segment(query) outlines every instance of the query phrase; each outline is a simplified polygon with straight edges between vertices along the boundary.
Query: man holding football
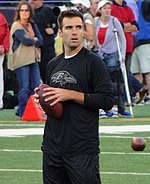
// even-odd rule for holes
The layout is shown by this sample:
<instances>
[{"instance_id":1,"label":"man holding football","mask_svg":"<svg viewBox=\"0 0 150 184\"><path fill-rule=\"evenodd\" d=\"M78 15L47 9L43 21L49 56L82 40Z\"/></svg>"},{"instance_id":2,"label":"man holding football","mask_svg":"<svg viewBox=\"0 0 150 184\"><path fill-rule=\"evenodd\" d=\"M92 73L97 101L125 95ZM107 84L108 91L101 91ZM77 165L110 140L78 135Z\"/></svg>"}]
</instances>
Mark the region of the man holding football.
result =
<instances>
[{"instance_id":1,"label":"man holding football","mask_svg":"<svg viewBox=\"0 0 150 184\"><path fill-rule=\"evenodd\" d=\"M83 43L84 27L82 14L76 10L67 10L60 13L58 18L59 32L59 36L62 38L64 47L64 52L50 61L47 67L46 78L46 82L50 87L44 89L43 95L45 98L45 102L49 102L51 107L55 106L58 102L63 104L63 112L61 118L56 118L50 115L49 114L45 125L42 147L43 155L43 184L101 184L101 181L99 171L99 135L98 131L99 125L99 109L106 109L108 110L112 108L114 102L112 84L104 64L101 59L90 51L83 47ZM38 105L40 96L36 93L40 90L36 87L34 98ZM44 104L40 104L41 107Z\"/></svg>"}]
</instances>

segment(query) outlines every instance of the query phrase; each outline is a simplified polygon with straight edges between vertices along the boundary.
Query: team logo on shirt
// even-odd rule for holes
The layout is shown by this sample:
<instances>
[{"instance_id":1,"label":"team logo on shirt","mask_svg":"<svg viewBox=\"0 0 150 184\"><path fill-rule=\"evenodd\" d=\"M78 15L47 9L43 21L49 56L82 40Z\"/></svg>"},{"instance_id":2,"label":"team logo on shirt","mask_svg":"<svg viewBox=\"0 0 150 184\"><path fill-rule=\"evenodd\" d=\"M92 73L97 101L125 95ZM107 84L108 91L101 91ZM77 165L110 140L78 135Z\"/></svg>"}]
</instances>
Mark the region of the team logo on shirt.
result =
<instances>
[{"instance_id":1,"label":"team logo on shirt","mask_svg":"<svg viewBox=\"0 0 150 184\"><path fill-rule=\"evenodd\" d=\"M53 84L54 83L57 84L55 83L60 83L61 87L62 86L67 83L75 83L73 84L77 83L77 80L71 75L67 72L65 71L60 71L56 73L52 76L51 80Z\"/></svg>"}]
</instances>

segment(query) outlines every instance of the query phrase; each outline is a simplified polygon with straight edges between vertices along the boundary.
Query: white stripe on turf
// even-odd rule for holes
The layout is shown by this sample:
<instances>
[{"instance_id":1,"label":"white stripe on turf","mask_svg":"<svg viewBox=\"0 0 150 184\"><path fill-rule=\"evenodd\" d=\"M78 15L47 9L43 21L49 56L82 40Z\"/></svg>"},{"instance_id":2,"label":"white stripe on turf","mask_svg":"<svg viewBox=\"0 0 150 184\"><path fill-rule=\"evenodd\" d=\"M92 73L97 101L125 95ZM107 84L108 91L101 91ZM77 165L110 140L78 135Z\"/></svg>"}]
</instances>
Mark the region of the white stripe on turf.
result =
<instances>
[{"instance_id":1,"label":"white stripe on turf","mask_svg":"<svg viewBox=\"0 0 150 184\"><path fill-rule=\"evenodd\" d=\"M42 172L42 170L34 170L28 169L30 170L26 169L0 169L0 171L9 172Z\"/></svg>"},{"instance_id":2,"label":"white stripe on turf","mask_svg":"<svg viewBox=\"0 0 150 184\"><path fill-rule=\"evenodd\" d=\"M135 175L146 176L150 176L150 173L138 173L124 172L101 172L101 174L110 175ZM28 169L30 170L26 169L0 169L0 171L7 172L42 172L42 170L34 170Z\"/></svg>"},{"instance_id":3,"label":"white stripe on turf","mask_svg":"<svg viewBox=\"0 0 150 184\"><path fill-rule=\"evenodd\" d=\"M32 135L42 135L44 132L44 128L22 128L20 129L0 129L0 137L8 137L17 136Z\"/></svg>"},{"instance_id":4,"label":"white stripe on turf","mask_svg":"<svg viewBox=\"0 0 150 184\"><path fill-rule=\"evenodd\" d=\"M127 136L122 135L118 136L113 135L111 136L103 135L99 135L100 138L114 138L119 139L117 138L121 139L119 138L124 139L132 139L134 137L132 136L128 136L126 133L125 135ZM150 139L150 137L146 137L144 136L145 139Z\"/></svg>"},{"instance_id":5,"label":"white stripe on turf","mask_svg":"<svg viewBox=\"0 0 150 184\"><path fill-rule=\"evenodd\" d=\"M107 133L111 134L116 133L116 134L121 133L125 133L142 132L150 132L150 125L132 125L128 126L99 126L99 133ZM20 129L0 129L0 137L12 137L16 136L33 135L43 135L44 129L45 128L22 128Z\"/></svg>"},{"instance_id":6,"label":"white stripe on turf","mask_svg":"<svg viewBox=\"0 0 150 184\"><path fill-rule=\"evenodd\" d=\"M150 125L132 125L128 126L99 126L99 133L110 133L108 134L119 133L117 134L122 133L126 133L141 132L150 132Z\"/></svg>"},{"instance_id":7,"label":"white stripe on turf","mask_svg":"<svg viewBox=\"0 0 150 184\"><path fill-rule=\"evenodd\" d=\"M29 124L31 123L27 124L29 123L23 124L11 124L7 123L9 124L0 124L0 127L43 127L46 125L42 124Z\"/></svg>"},{"instance_id":8,"label":"white stripe on turf","mask_svg":"<svg viewBox=\"0 0 150 184\"><path fill-rule=\"evenodd\" d=\"M150 155L150 153L137 151L138 152L132 152L128 153L122 152L102 152L99 154L105 154L103 155L107 154L109 154L113 155L111 154L118 155Z\"/></svg>"},{"instance_id":9,"label":"white stripe on turf","mask_svg":"<svg viewBox=\"0 0 150 184\"><path fill-rule=\"evenodd\" d=\"M101 174L112 175L135 175L146 176L150 176L150 173L138 173L124 172L101 172Z\"/></svg>"},{"instance_id":10,"label":"white stripe on turf","mask_svg":"<svg viewBox=\"0 0 150 184\"><path fill-rule=\"evenodd\" d=\"M37 152L41 153L43 151L39 150L20 150L6 149L0 149L0 152L32 152L30 153L35 152L33 153Z\"/></svg>"},{"instance_id":11,"label":"white stripe on turf","mask_svg":"<svg viewBox=\"0 0 150 184\"><path fill-rule=\"evenodd\" d=\"M102 152L99 154L107 154L122 155L128 155L132 154L139 155L150 155L150 153L146 152L132 152L128 153L122 152ZM0 149L0 152L28 152L33 153L31 152L35 153L38 152L36 153L40 153L43 151L39 150L20 150L6 149Z\"/></svg>"}]
</instances>

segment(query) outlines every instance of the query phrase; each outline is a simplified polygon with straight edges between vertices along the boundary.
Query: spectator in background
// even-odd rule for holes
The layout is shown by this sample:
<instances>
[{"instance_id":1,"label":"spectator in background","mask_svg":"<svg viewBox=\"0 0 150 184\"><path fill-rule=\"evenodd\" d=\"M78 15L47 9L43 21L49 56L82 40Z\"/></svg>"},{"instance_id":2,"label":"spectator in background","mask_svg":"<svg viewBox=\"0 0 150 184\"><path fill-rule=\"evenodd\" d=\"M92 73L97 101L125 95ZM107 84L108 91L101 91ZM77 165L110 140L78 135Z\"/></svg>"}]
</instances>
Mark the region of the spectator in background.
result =
<instances>
[{"instance_id":1,"label":"spectator in background","mask_svg":"<svg viewBox=\"0 0 150 184\"><path fill-rule=\"evenodd\" d=\"M59 7L58 8L57 6L53 8L53 12L56 17L58 17L61 11Z\"/></svg>"},{"instance_id":2,"label":"spectator in background","mask_svg":"<svg viewBox=\"0 0 150 184\"><path fill-rule=\"evenodd\" d=\"M10 36L10 48L8 60L8 68L11 70L15 70L16 75L18 80L19 90L18 98L19 104L16 114L18 116L22 117L28 100L30 96L34 93L34 88L40 85L41 79L38 62L36 62L40 60L40 55L38 47L42 45L43 41L42 37L35 23L31 21L33 14L32 8L29 3L25 1L21 1L19 5L18 5L16 9L16 13L13 24L12 24Z\"/></svg>"},{"instance_id":3,"label":"spectator in background","mask_svg":"<svg viewBox=\"0 0 150 184\"><path fill-rule=\"evenodd\" d=\"M91 5L90 6L90 12L93 17L97 16L96 15L98 4L100 0L90 0Z\"/></svg>"},{"instance_id":4,"label":"spectator in background","mask_svg":"<svg viewBox=\"0 0 150 184\"><path fill-rule=\"evenodd\" d=\"M58 29L57 22L57 18L58 17L54 16L53 10L47 5L43 5L43 0L29 0L30 3L34 10L34 15L33 19L37 25L43 38L43 45L41 48L41 62L39 63L41 76L43 83L45 82L45 77L46 67L48 63L51 59L55 57L55 37L57 34Z\"/></svg>"},{"instance_id":5,"label":"spectator in background","mask_svg":"<svg viewBox=\"0 0 150 184\"><path fill-rule=\"evenodd\" d=\"M139 14L139 13L137 5L137 1L139 0L126 0L127 5L131 8L135 18L136 22L138 22ZM136 32L132 32L133 37L134 41L134 47L136 43L137 35L138 31L134 31Z\"/></svg>"},{"instance_id":6,"label":"spectator in background","mask_svg":"<svg viewBox=\"0 0 150 184\"><path fill-rule=\"evenodd\" d=\"M138 8L137 3L138 0L125 0L127 4L132 10L135 17L135 19L138 23L139 12Z\"/></svg>"},{"instance_id":7,"label":"spectator in background","mask_svg":"<svg viewBox=\"0 0 150 184\"><path fill-rule=\"evenodd\" d=\"M121 23L123 27L126 39L126 45L127 43L126 52L126 60L125 62L128 73L130 71L131 57L133 50L133 39L132 32L137 31L138 31L138 25L136 21L133 13L130 7L128 6L127 5L125 1L121 0L113 0L111 15L118 18L118 19Z\"/></svg>"},{"instance_id":8,"label":"spectator in background","mask_svg":"<svg viewBox=\"0 0 150 184\"><path fill-rule=\"evenodd\" d=\"M139 0L125 0L128 6L131 8L134 15L136 21L138 22L139 14L138 8L137 5L137 1ZM140 99L139 92L136 92L135 96L134 103L139 103L140 101L140 104L144 104L144 100L138 100ZM132 32L133 37L134 41L134 47L132 48L135 48L137 43L136 44L137 40L137 37L138 31L134 31L136 32ZM133 51L132 55L134 53L134 49ZM131 63L132 65L132 60ZM145 93L144 96L146 95Z\"/></svg>"},{"instance_id":9,"label":"spectator in background","mask_svg":"<svg viewBox=\"0 0 150 184\"><path fill-rule=\"evenodd\" d=\"M133 53L131 63L131 71L136 77L140 82L143 82L143 76L145 76L145 81L148 88L148 89L150 89L150 1L148 0L140 0L136 3L138 4L139 14L139 30L137 38L137 42L136 47ZM148 95L145 100L146 100L146 104L150 104L150 90L149 90L147 92Z\"/></svg>"},{"instance_id":10,"label":"spectator in background","mask_svg":"<svg viewBox=\"0 0 150 184\"><path fill-rule=\"evenodd\" d=\"M121 0L113 0L111 15L112 15L118 18L118 19L121 23L125 34L126 40L126 46L127 44L126 51L126 58L125 63L127 71L129 84L130 92L131 96L134 96L135 93L139 92L139 103L143 98L144 94L147 93L147 90L145 86L136 79L130 71L131 63L131 58L134 47L134 41L132 33L138 31L138 24L135 18L131 8L129 7L125 1Z\"/></svg>"},{"instance_id":11,"label":"spectator in background","mask_svg":"<svg viewBox=\"0 0 150 184\"><path fill-rule=\"evenodd\" d=\"M93 50L95 47L96 40L95 39L95 26L94 19L90 13L89 10L91 5L89 0L71 0L71 3L75 5L79 11L83 14L84 22L84 47L88 49L89 50Z\"/></svg>"},{"instance_id":12,"label":"spectator in background","mask_svg":"<svg viewBox=\"0 0 150 184\"><path fill-rule=\"evenodd\" d=\"M121 112L122 115L122 112L127 114L129 112L125 112L124 93L124 84L122 74L120 69L119 56L118 52L117 43L114 31L114 28L117 29L117 32L120 45L122 58L122 59L124 63L126 51L126 41L122 27L118 19L110 15L111 13L111 6L112 2L107 0L101 0L98 5L97 12L97 16L95 19L96 33L97 43L99 54L102 58L107 68L112 80L115 97L115 105L112 110L112 112L106 111L100 111L100 118L103 117L118 117Z\"/></svg>"},{"instance_id":13,"label":"spectator in background","mask_svg":"<svg viewBox=\"0 0 150 184\"><path fill-rule=\"evenodd\" d=\"M2 13L0 13L0 110L4 109L3 108L3 102L4 86L3 70L3 64L4 58L9 49L9 34L10 34L7 20L6 19Z\"/></svg>"}]
</instances>

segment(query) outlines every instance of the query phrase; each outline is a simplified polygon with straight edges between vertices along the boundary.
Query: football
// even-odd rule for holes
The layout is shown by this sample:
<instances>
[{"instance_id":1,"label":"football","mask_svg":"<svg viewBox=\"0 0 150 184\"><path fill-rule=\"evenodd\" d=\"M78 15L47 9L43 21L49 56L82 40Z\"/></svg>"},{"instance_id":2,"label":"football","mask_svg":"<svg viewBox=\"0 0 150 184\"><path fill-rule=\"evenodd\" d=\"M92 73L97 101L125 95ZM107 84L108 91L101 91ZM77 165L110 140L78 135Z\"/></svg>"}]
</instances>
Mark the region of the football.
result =
<instances>
[{"instance_id":1,"label":"football","mask_svg":"<svg viewBox=\"0 0 150 184\"><path fill-rule=\"evenodd\" d=\"M62 116L63 110L63 106L61 102L59 102L53 106L50 106L50 104L54 101L51 101L45 102L45 97L43 97L44 92L44 88L50 87L49 85L45 84L40 84L39 87L39 91L38 89L37 93L39 96L39 102L43 110L47 115L52 117L59 118Z\"/></svg>"},{"instance_id":2,"label":"football","mask_svg":"<svg viewBox=\"0 0 150 184\"><path fill-rule=\"evenodd\" d=\"M143 151L146 145L146 140L143 139L145 138L139 137L133 137L131 142L131 146L134 151Z\"/></svg>"}]
</instances>

